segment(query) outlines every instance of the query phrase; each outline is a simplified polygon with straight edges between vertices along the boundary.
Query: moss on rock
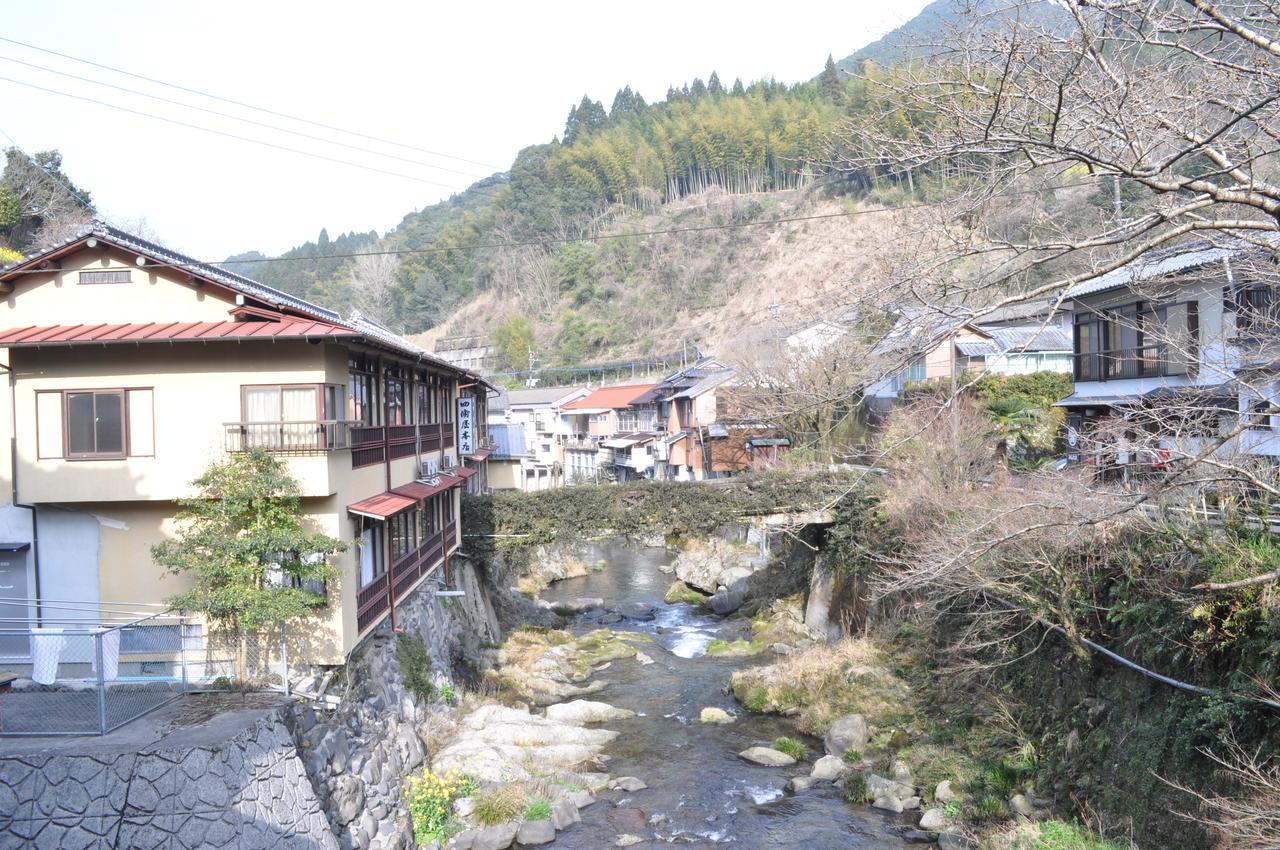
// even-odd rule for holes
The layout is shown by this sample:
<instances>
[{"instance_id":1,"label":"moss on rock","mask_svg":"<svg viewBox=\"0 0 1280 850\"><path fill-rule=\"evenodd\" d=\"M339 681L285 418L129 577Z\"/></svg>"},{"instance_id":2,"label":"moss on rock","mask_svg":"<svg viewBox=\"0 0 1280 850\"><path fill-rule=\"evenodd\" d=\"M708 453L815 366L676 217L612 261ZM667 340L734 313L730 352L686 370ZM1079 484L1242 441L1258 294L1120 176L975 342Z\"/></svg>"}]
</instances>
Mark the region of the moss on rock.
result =
<instances>
[{"instance_id":1,"label":"moss on rock","mask_svg":"<svg viewBox=\"0 0 1280 850\"><path fill-rule=\"evenodd\" d=\"M704 605L710 597L691 587L681 580L676 580L669 586L664 597L664 602L668 604L683 603L693 605Z\"/></svg>"}]
</instances>

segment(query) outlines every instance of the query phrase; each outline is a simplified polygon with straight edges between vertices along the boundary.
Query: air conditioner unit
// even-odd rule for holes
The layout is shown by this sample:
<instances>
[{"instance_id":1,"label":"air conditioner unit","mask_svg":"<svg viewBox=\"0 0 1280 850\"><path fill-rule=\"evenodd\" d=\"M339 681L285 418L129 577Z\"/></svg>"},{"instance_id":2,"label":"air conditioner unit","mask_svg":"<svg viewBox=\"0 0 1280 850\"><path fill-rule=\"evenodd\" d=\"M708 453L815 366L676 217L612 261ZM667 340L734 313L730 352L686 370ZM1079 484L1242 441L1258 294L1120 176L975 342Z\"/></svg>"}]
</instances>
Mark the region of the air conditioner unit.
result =
<instances>
[{"instance_id":1,"label":"air conditioner unit","mask_svg":"<svg viewBox=\"0 0 1280 850\"><path fill-rule=\"evenodd\" d=\"M456 464L456 463L453 453L444 453L441 466L445 469L452 469Z\"/></svg>"},{"instance_id":2,"label":"air conditioner unit","mask_svg":"<svg viewBox=\"0 0 1280 850\"><path fill-rule=\"evenodd\" d=\"M425 477L437 476L439 472L439 462L434 458L423 459L422 468L422 475Z\"/></svg>"}]
</instances>

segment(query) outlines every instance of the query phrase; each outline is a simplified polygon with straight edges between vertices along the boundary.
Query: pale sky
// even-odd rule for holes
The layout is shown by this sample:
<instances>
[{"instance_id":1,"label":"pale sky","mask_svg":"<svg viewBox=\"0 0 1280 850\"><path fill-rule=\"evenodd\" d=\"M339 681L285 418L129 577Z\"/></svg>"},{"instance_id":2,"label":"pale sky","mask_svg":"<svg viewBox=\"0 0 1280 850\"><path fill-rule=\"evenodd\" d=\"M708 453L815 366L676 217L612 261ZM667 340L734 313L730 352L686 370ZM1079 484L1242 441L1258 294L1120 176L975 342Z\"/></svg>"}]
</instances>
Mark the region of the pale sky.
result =
<instances>
[{"instance_id":1,"label":"pale sky","mask_svg":"<svg viewBox=\"0 0 1280 850\"><path fill-rule=\"evenodd\" d=\"M507 168L518 150L560 134L568 109L585 93L609 106L617 89L628 83L652 103L669 88L717 71L725 84L770 76L789 83L816 76L829 52L839 59L914 16L927 0L853 0L778 4L758 2L536 3L218 2L46 0L6 4L4 37L218 96L488 165L475 165L297 123L0 41L0 147L15 142L29 152L57 147L70 178L91 191L99 208L111 221L144 222L168 246L210 261L253 248L273 255L316 236L323 226L331 233L391 229L406 213L435 202L484 175ZM355 145L363 151L344 148L102 87L10 61L14 59ZM215 135L108 108L102 102L390 171L392 176ZM17 85L11 79L89 98L91 103ZM377 156L385 152L414 162Z\"/></svg>"}]
</instances>

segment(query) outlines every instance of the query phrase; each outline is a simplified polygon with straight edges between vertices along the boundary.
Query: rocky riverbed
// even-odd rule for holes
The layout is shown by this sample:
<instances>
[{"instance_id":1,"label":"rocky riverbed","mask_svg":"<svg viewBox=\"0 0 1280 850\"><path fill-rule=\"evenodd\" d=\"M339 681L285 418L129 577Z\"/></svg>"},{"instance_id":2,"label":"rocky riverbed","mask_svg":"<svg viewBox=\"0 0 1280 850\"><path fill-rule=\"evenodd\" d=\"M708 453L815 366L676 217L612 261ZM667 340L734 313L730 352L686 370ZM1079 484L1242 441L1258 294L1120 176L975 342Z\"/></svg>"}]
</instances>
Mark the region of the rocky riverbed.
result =
<instances>
[{"instance_id":1,"label":"rocky riverbed","mask_svg":"<svg viewBox=\"0 0 1280 850\"><path fill-rule=\"evenodd\" d=\"M745 712L728 689L733 672L773 659L780 649L811 640L791 603L756 619L769 625L769 640L760 656L711 655L709 647L756 643L746 619L730 621L689 602L664 603L672 557L662 550L618 547L608 550L605 569L558 582L541 594L547 605L569 616L564 629L525 629L511 635L502 648L492 680L510 706L485 705L462 720L456 736L432 759L433 772L465 772L479 780L476 792L456 804L466 828L447 846L475 850L542 844L557 848L655 847L673 844L702 848L730 844L743 848L897 848L929 838L915 826L919 815L848 803L843 788L854 769L821 739L805 735L792 718ZM492 801L503 787L517 788L527 806L506 821L483 825L476 806L492 821Z\"/></svg>"}]
</instances>

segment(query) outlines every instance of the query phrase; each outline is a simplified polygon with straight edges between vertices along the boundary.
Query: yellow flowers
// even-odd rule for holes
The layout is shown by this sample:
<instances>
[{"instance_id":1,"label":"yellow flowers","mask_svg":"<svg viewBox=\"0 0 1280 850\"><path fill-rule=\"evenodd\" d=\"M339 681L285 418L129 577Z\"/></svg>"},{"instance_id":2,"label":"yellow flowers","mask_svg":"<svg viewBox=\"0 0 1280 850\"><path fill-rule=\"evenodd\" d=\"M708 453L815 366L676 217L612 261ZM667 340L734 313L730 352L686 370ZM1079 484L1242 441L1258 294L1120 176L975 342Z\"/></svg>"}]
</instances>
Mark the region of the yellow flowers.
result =
<instances>
[{"instance_id":1,"label":"yellow flowers","mask_svg":"<svg viewBox=\"0 0 1280 850\"><path fill-rule=\"evenodd\" d=\"M471 777L453 770L437 773L425 769L421 774L408 780L405 797L413 825L415 839L420 843L431 841L443 842L458 828L453 813L453 801L469 796L476 790L476 781Z\"/></svg>"}]
</instances>

